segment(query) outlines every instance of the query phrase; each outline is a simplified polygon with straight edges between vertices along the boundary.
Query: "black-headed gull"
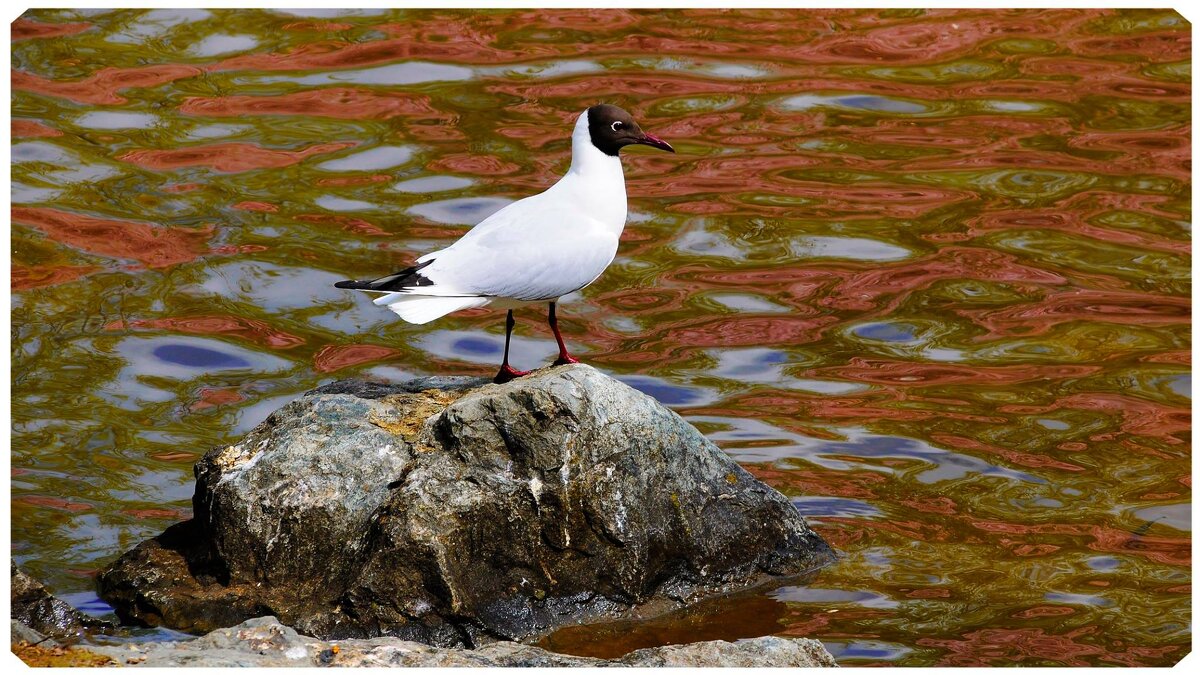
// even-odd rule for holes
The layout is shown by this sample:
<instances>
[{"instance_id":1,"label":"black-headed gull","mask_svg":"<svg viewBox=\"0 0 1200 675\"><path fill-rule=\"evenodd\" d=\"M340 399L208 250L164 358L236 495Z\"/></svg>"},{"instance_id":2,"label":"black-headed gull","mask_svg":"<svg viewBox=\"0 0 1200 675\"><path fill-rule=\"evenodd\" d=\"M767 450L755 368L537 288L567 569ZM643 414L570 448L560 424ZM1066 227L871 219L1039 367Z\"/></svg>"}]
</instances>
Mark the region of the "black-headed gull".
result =
<instances>
[{"instance_id":1,"label":"black-headed gull","mask_svg":"<svg viewBox=\"0 0 1200 675\"><path fill-rule=\"evenodd\" d=\"M424 324L454 311L487 306L508 310L503 361L494 382L502 383L528 373L513 369L508 362L514 308L539 303L549 303L548 321L560 349L555 365L578 362L567 350L557 325L555 306L559 298L593 283L614 259L627 216L626 192L619 152L624 146L640 144L675 152L667 142L642 131L629 113L615 105L601 104L587 109L576 121L572 137L572 159L569 171L546 191L510 204L475 226L449 247L421 256L412 267L372 281L341 281L336 287L384 294L373 303L387 307L411 324Z\"/></svg>"}]
</instances>

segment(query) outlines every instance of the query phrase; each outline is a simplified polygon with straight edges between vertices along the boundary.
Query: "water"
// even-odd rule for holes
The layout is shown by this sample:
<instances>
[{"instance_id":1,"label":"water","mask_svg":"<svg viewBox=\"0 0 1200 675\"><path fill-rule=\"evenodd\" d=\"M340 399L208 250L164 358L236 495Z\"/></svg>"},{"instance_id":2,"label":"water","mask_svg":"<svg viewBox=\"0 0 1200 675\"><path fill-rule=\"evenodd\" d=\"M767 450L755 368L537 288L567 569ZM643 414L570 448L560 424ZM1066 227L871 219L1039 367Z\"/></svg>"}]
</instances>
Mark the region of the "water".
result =
<instances>
[{"instance_id":1,"label":"water","mask_svg":"<svg viewBox=\"0 0 1200 675\"><path fill-rule=\"evenodd\" d=\"M548 186L569 164L569 130L577 112L600 100L621 104L680 153L627 152L631 220L614 266L558 313L570 348L589 362L674 406L759 477L786 493L845 557L807 585L767 589L635 630L563 632L550 642L576 652L609 654L662 641L775 634L821 638L845 665L1169 665L1185 654L1190 638L1190 26L1173 11L422 11L299 11L155 10L32 10L14 25L12 554L53 589L96 612L91 577L119 552L190 514L191 466L205 450L236 438L294 395L337 377L493 373L502 341L503 314L473 310L423 327L405 326L363 296L331 288L334 280L387 273L452 240L502 205ZM522 311L513 353L520 369L548 362L557 351L541 314Z\"/></svg>"}]
</instances>

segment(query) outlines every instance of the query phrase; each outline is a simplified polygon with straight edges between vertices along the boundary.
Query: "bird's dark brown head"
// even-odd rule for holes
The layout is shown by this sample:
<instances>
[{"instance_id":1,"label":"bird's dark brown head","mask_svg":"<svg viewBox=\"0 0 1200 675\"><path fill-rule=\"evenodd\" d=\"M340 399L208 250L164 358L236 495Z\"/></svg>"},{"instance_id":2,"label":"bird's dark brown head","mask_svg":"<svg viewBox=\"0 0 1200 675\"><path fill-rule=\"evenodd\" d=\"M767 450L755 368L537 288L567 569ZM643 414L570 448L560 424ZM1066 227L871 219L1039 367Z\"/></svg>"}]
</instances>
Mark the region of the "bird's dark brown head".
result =
<instances>
[{"instance_id":1,"label":"bird's dark brown head","mask_svg":"<svg viewBox=\"0 0 1200 675\"><path fill-rule=\"evenodd\" d=\"M610 104L600 104L590 107L587 111L589 131L593 145L607 155L618 156L621 148L632 144L643 144L670 152L674 152L673 148L663 140L644 132L630 114L621 108Z\"/></svg>"}]
</instances>

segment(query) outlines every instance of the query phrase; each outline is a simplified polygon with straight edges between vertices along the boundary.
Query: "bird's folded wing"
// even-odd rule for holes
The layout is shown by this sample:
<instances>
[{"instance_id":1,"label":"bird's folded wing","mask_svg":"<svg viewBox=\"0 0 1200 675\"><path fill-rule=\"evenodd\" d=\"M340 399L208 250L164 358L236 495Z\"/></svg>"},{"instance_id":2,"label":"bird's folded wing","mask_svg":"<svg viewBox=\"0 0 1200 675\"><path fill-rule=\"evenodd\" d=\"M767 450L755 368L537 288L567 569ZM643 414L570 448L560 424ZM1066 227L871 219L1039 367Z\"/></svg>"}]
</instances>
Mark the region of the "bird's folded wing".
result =
<instances>
[{"instance_id":1,"label":"bird's folded wing","mask_svg":"<svg viewBox=\"0 0 1200 675\"><path fill-rule=\"evenodd\" d=\"M569 236L563 234L516 239L485 237L457 242L454 246L438 253L424 272L434 283L431 287L414 289L414 292L442 295L478 295L529 301L553 299L584 287L600 275L614 257L618 238L613 234L597 230L588 230Z\"/></svg>"},{"instance_id":2,"label":"bird's folded wing","mask_svg":"<svg viewBox=\"0 0 1200 675\"><path fill-rule=\"evenodd\" d=\"M600 275L614 257L620 232L604 225L559 200L549 200L542 194L513 203L486 219L449 247L417 258L419 263L429 263L420 272L432 281L432 285L409 291L413 293L444 296L479 295L532 301L555 298L583 287Z\"/></svg>"}]
</instances>

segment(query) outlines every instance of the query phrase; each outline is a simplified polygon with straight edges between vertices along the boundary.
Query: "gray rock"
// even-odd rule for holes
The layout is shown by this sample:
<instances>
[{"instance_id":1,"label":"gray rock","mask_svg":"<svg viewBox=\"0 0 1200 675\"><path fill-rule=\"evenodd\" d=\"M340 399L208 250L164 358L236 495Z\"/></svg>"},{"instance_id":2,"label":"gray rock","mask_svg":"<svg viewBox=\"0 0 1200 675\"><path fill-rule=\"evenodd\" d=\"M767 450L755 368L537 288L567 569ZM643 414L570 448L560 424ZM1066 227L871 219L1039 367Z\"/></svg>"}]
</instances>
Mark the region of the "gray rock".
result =
<instances>
[{"instance_id":1,"label":"gray rock","mask_svg":"<svg viewBox=\"0 0 1200 675\"><path fill-rule=\"evenodd\" d=\"M32 643L38 642L44 636L51 636L67 642L78 640L90 632L107 630L114 627L111 623L85 615L65 602L51 595L44 585L32 578L10 561L11 584L10 617L16 626L18 621L27 630L33 631L30 636L37 635L36 639L26 641ZM13 640L18 635L14 627Z\"/></svg>"},{"instance_id":2,"label":"gray rock","mask_svg":"<svg viewBox=\"0 0 1200 675\"><path fill-rule=\"evenodd\" d=\"M212 632L193 641L133 643L117 646L87 646L88 651L109 656L122 665L157 667L199 666L208 667L301 667L326 666L411 667L415 666L468 667L498 666L507 667L628 667L632 666L837 667L831 655L815 640L766 637L732 643L717 641L643 649L612 661L553 653L532 646L511 642L498 642L472 650L440 648L395 638L351 639L332 642L301 635L269 616Z\"/></svg>"},{"instance_id":3,"label":"gray rock","mask_svg":"<svg viewBox=\"0 0 1200 675\"><path fill-rule=\"evenodd\" d=\"M200 632L270 614L301 631L328 639L391 636L444 647L533 638L565 624L671 611L698 600L783 576L804 574L833 560L833 553L782 495L755 479L677 415L649 397L584 365L550 368L501 386L466 378L428 378L395 385L346 380L319 388L276 411L238 443L211 451L196 465L195 517L134 548L99 577L101 594L125 620Z\"/></svg>"},{"instance_id":4,"label":"gray rock","mask_svg":"<svg viewBox=\"0 0 1200 675\"><path fill-rule=\"evenodd\" d=\"M10 619L10 643L14 645L20 643L31 644L39 644L48 648L59 645L56 641L44 635L18 620L14 619Z\"/></svg>"}]
</instances>

